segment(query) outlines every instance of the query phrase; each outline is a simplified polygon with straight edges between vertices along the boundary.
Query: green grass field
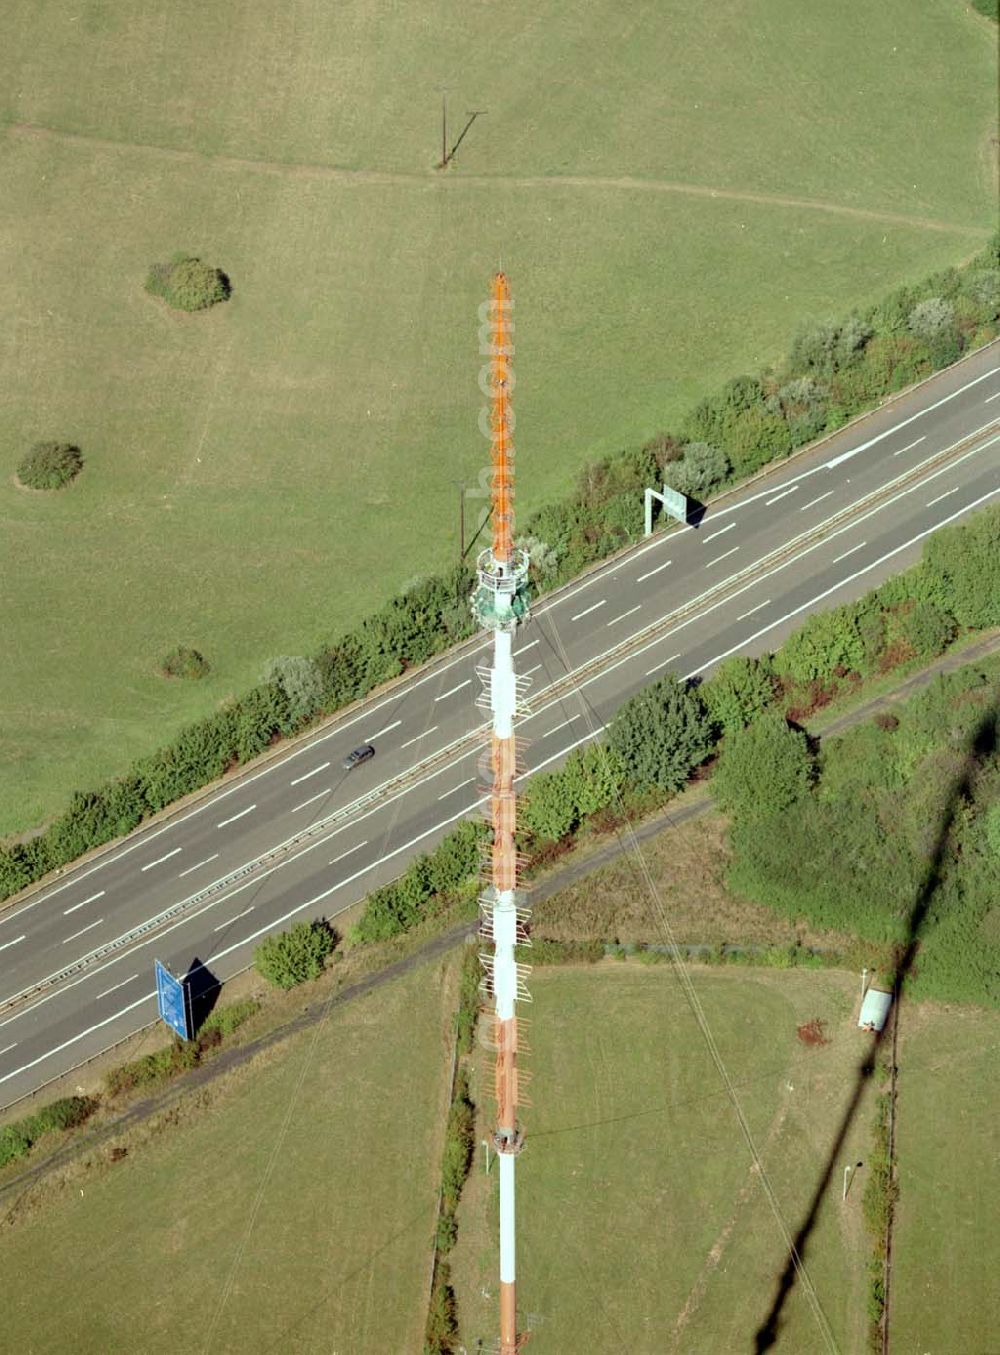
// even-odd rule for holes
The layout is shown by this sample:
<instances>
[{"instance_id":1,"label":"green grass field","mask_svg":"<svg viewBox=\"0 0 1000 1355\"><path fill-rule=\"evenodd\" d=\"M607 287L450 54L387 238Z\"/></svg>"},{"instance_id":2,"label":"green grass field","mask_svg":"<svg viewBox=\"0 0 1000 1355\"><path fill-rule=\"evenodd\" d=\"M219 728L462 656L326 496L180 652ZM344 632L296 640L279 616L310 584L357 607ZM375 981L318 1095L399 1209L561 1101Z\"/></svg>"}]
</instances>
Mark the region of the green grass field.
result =
<instances>
[{"instance_id":1,"label":"green grass field","mask_svg":"<svg viewBox=\"0 0 1000 1355\"><path fill-rule=\"evenodd\" d=\"M264 1355L278 1350L362 1355L419 1350L425 1321L451 1051L449 1030L455 985L427 969L340 1009L319 1026L300 1035L213 1089L194 1106L182 1103L180 1117L115 1165L71 1176L59 1194L37 1205L17 1225L0 1230L0 1265L6 1278L2 1349L32 1355L72 1349L81 1355L188 1350Z\"/></svg>"},{"instance_id":2,"label":"green grass field","mask_svg":"<svg viewBox=\"0 0 1000 1355\"><path fill-rule=\"evenodd\" d=\"M519 1300L537 1355L580 1349L704 1355L752 1350L784 1262L783 1243L754 1173L735 1119L670 969L608 962L589 969L537 969L531 979L531 1107L523 1113L529 1140L518 1167ZM851 1090L861 1048L855 1026L856 991L851 975L826 973L694 970L695 982L786 1219L794 1232L802 1220ZM860 1218L860 1187L841 1204L841 1172L836 1170L805 1253L806 1265L840 1349L848 1355L864 1351L866 1240ZM462 1202L454 1269L463 1342L469 1350L488 1348L496 1322L495 1205L479 1161ZM800 1285L785 1306L777 1350L804 1354L825 1348ZM867 1096L841 1152L846 1162L865 1158L870 1118ZM826 1022L827 1046L806 1047L795 1029L816 1018Z\"/></svg>"},{"instance_id":3,"label":"green grass field","mask_svg":"<svg viewBox=\"0 0 1000 1355\"><path fill-rule=\"evenodd\" d=\"M14 0L0 57L0 237L6 247L0 306L7 320L0 356L0 573L4 576L0 834L26 828L63 806L69 791L115 771L256 678L270 656L308 651L410 579L444 565L458 544L453 476L475 482L487 448L477 429L477 307L501 259L516 295L520 512L563 490L585 458L656 433L724 377L779 357L801 319L835 314L977 250L993 220L988 148L995 66L989 27L956 0L847 0L835 10L775 0L757 8L748 32L743 7L682 0L626 18L610 0L579 9L518 1L497 16L444 0L383 11L372 5L185 3L160 13L133 0ZM232 276L233 300L207 315L172 316L141 290L148 265L180 248L201 253ZM19 491L11 476L26 447L42 437L77 440L87 463L75 485L53 497ZM437 173L440 89L447 85L456 136L466 108L485 108L446 174ZM214 673L195 687L159 678L157 660L178 642L202 649Z\"/></svg>"},{"instance_id":4,"label":"green grass field","mask_svg":"<svg viewBox=\"0 0 1000 1355\"><path fill-rule=\"evenodd\" d=\"M1000 1035L1000 1016L993 1011L928 1005L905 1008L900 1037L897 1154L900 1188L893 1247L894 1258L890 1308L893 1349L925 1355L948 1355L954 1351L993 1351L1000 1326L1000 1299L996 1283L996 1201L1000 1175L1000 1135L997 1122L996 1061Z\"/></svg>"}]
</instances>

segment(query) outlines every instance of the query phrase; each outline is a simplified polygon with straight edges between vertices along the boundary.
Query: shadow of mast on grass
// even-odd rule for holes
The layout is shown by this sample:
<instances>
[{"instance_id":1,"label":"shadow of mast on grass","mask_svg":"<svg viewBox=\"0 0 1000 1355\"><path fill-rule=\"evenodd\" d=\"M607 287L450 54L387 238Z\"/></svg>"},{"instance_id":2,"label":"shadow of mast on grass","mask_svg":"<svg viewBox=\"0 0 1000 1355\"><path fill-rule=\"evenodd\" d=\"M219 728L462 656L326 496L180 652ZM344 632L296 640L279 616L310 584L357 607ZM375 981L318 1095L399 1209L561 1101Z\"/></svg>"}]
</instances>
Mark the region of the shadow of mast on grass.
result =
<instances>
[{"instance_id":1,"label":"shadow of mast on grass","mask_svg":"<svg viewBox=\"0 0 1000 1355\"><path fill-rule=\"evenodd\" d=\"M903 985L912 970L931 903L947 869L950 836L957 815L969 797L979 764L995 752L998 745L998 711L994 707L980 720L967 741L962 767L953 778L944 796L934 847L907 921L906 937L895 953L893 987L897 1003ZM883 1031L874 1033L857 1069L852 1094L830 1146L824 1167L818 1179L807 1210L796 1232L785 1267L778 1279L771 1306L754 1339L754 1355L762 1355L777 1344L783 1310L796 1284L799 1263L804 1262L807 1247L849 1131L852 1125L864 1092L875 1070L877 1053L888 1025Z\"/></svg>"}]
</instances>

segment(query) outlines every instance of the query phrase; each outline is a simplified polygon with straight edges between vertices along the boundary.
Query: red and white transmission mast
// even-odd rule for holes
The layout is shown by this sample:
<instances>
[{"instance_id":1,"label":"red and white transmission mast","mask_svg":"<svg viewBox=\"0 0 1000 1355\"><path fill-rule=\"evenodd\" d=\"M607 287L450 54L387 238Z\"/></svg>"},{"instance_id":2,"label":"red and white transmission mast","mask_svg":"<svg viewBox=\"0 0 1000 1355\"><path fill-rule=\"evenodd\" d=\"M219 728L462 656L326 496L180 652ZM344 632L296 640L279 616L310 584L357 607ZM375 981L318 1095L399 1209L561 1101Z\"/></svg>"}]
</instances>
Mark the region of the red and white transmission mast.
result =
<instances>
[{"instance_id":1,"label":"red and white transmission mast","mask_svg":"<svg viewBox=\"0 0 1000 1355\"><path fill-rule=\"evenodd\" d=\"M524 985L528 967L516 964L515 947L526 942L527 911L520 903L517 886L518 860L515 845L516 807L516 756L514 723L518 710L518 687L513 658L513 634L529 612L527 553L513 545L514 454L510 397L513 386L512 302L505 274L496 273L488 306L488 333L491 458L492 544L477 557L477 585L471 602L475 617L494 634L493 668L479 670L484 686L483 698L493 717L488 767L491 784L490 811L493 832L489 885L481 898L481 935L493 944L493 953L481 956L485 969L484 988L494 1002L493 1041L496 1050L495 1091L498 1109L494 1140L499 1165L500 1223L500 1355L515 1355L518 1350L515 1251L515 1164L524 1140L518 1122L518 1026L515 1003L529 998Z\"/></svg>"}]
</instances>

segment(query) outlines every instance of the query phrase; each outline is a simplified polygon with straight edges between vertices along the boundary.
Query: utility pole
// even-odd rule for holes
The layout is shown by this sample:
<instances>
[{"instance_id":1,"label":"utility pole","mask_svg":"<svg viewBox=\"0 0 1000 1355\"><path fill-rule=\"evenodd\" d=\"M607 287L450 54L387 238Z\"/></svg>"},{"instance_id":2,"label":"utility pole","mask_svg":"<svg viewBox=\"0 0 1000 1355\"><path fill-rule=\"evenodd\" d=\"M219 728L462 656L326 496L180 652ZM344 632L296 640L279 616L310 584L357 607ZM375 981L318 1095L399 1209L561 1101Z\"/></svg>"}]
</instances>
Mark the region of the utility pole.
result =
<instances>
[{"instance_id":1,"label":"utility pole","mask_svg":"<svg viewBox=\"0 0 1000 1355\"><path fill-rule=\"evenodd\" d=\"M446 92L442 90L442 158L439 168L445 169L449 160L447 142L447 117Z\"/></svg>"},{"instance_id":2,"label":"utility pole","mask_svg":"<svg viewBox=\"0 0 1000 1355\"><path fill-rule=\"evenodd\" d=\"M461 480L453 479L452 483L459 488L459 528L460 548L459 563L464 563L465 553L464 503L466 484Z\"/></svg>"}]
</instances>

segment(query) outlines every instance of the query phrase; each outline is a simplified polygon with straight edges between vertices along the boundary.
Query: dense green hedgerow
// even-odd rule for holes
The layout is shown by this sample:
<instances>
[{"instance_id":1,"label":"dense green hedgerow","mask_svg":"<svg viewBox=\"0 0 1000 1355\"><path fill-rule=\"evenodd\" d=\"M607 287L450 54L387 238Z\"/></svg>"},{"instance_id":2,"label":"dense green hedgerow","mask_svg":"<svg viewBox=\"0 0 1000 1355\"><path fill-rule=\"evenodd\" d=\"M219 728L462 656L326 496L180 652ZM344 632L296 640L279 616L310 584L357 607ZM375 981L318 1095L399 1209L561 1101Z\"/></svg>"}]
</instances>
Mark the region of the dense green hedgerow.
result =
<instances>
[{"instance_id":1,"label":"dense green hedgerow","mask_svg":"<svg viewBox=\"0 0 1000 1355\"><path fill-rule=\"evenodd\" d=\"M64 1131L83 1123L96 1110L97 1102L92 1097L70 1096L50 1103L42 1107L32 1115L0 1128L0 1167L27 1155L36 1141L45 1134Z\"/></svg>"},{"instance_id":2,"label":"dense green hedgerow","mask_svg":"<svg viewBox=\"0 0 1000 1355\"><path fill-rule=\"evenodd\" d=\"M83 458L80 448L73 444L53 441L37 442L17 467L17 477L21 484L39 490L51 490L61 488L75 478L83 468Z\"/></svg>"},{"instance_id":3,"label":"dense green hedgerow","mask_svg":"<svg viewBox=\"0 0 1000 1355\"><path fill-rule=\"evenodd\" d=\"M861 317L807 328L792 346L788 360L776 371L735 380L692 412L683 439L668 433L583 468L573 494L536 512L526 523L536 581L552 588L640 535L643 521L642 490L663 481L665 469L685 456L685 441L695 460L721 454L738 475L819 435L996 334L1000 306L998 238L963 270L952 269L891 293ZM127 775L78 796L44 835L0 849L0 898L6 897L82 852L102 844L231 767L246 764L282 736L295 733L319 715L338 709L473 632L467 600L473 578L464 566L439 577L424 578L303 664L311 669L271 669L265 681L131 768ZM891 617L891 580L879 594L822 622L780 673L786 682L811 682L800 715L821 704L826 671L872 673L880 663L890 666L936 644L926 611L906 630ZM909 575L894 602L930 601L942 613L938 634L954 621L963 626L996 625L1000 601L1000 513L956 546L946 530L932 536L925 569ZM909 323L916 307L933 297L949 303L931 345L916 336ZM727 715L712 713L724 725L739 707L728 701ZM720 463L705 461L713 477Z\"/></svg>"},{"instance_id":4,"label":"dense green hedgerow","mask_svg":"<svg viewBox=\"0 0 1000 1355\"><path fill-rule=\"evenodd\" d=\"M152 264L145 284L147 292L161 298L174 309L190 312L206 309L228 299L231 294L231 283L224 272L194 256L178 254L167 264Z\"/></svg>"}]
</instances>

